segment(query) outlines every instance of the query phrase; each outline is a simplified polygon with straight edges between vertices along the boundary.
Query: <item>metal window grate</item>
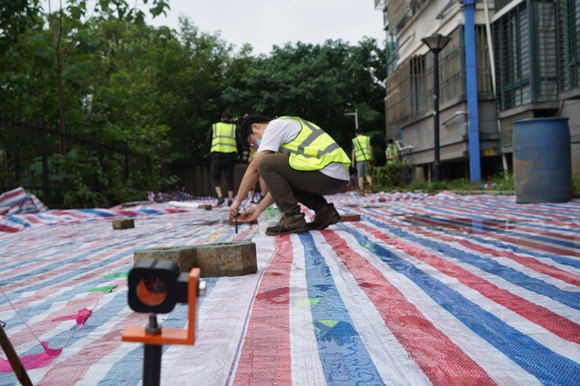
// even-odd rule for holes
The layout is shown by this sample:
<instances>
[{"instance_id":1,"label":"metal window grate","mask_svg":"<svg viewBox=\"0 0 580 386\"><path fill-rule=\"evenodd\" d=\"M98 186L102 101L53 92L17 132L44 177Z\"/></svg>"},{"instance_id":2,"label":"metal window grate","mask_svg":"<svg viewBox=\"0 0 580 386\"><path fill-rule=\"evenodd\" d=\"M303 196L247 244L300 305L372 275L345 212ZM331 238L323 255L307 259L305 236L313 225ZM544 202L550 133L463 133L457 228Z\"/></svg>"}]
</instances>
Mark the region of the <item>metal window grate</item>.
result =
<instances>
[{"instance_id":1,"label":"metal window grate","mask_svg":"<svg viewBox=\"0 0 580 386\"><path fill-rule=\"evenodd\" d=\"M491 73L487 38L485 26L480 25L476 25L475 29L476 47L476 55L477 77L478 95L493 95L493 91Z\"/></svg>"},{"instance_id":2,"label":"metal window grate","mask_svg":"<svg viewBox=\"0 0 580 386\"><path fill-rule=\"evenodd\" d=\"M501 110L506 110L527 103L531 102L530 85L530 63L529 42L528 37L529 33L527 11L527 7L525 3L512 10L494 24L495 41L497 54L496 59L496 70L498 86L498 97Z\"/></svg>"},{"instance_id":3,"label":"metal window grate","mask_svg":"<svg viewBox=\"0 0 580 386\"><path fill-rule=\"evenodd\" d=\"M527 3L523 3L509 12L494 24L496 50L498 54L496 58L496 72L498 76L498 93L500 108L503 111L532 102L557 100L558 94L558 41L556 27L556 4L550 0L535 0Z\"/></svg>"},{"instance_id":4,"label":"metal window grate","mask_svg":"<svg viewBox=\"0 0 580 386\"><path fill-rule=\"evenodd\" d=\"M535 70L534 79L534 101L541 101L557 99L558 91L558 76L557 72L558 64L557 55L558 55L556 31L556 3L552 1L544 1L531 1L532 9L532 17L534 28L532 31L532 39L535 46L535 61L534 66Z\"/></svg>"},{"instance_id":5,"label":"metal window grate","mask_svg":"<svg viewBox=\"0 0 580 386\"><path fill-rule=\"evenodd\" d=\"M419 113L427 110L428 106L426 93L428 85L427 84L427 75L425 69L425 56L417 56L410 59L410 110L414 113Z\"/></svg>"},{"instance_id":6,"label":"metal window grate","mask_svg":"<svg viewBox=\"0 0 580 386\"><path fill-rule=\"evenodd\" d=\"M461 25L450 34L451 40L444 48L439 55L440 94L440 103L462 96L466 94L465 83L465 61L464 38L464 29ZM431 86L428 95L432 95L433 91ZM429 108L432 108L432 103L430 103ZM432 75L428 78L432 79Z\"/></svg>"},{"instance_id":7,"label":"metal window grate","mask_svg":"<svg viewBox=\"0 0 580 386\"><path fill-rule=\"evenodd\" d=\"M387 0L387 15L389 28L392 33L395 33L403 28L406 23L428 0Z\"/></svg>"},{"instance_id":8,"label":"metal window grate","mask_svg":"<svg viewBox=\"0 0 580 386\"><path fill-rule=\"evenodd\" d=\"M559 32L560 36L559 40L560 62L560 86L563 91L570 90L574 88L580 87L580 40L579 36L580 28L580 0L559 0L558 3Z\"/></svg>"}]
</instances>

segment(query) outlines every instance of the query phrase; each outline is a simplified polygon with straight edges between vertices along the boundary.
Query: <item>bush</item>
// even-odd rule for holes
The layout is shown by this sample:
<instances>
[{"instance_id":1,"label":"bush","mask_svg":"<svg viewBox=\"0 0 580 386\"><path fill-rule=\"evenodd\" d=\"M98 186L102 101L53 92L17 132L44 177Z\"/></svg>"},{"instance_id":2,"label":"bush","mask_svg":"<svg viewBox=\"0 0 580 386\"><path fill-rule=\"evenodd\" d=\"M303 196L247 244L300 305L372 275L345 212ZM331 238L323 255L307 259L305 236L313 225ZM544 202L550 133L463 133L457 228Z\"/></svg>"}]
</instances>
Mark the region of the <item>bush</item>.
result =
<instances>
[{"instance_id":1,"label":"bush","mask_svg":"<svg viewBox=\"0 0 580 386\"><path fill-rule=\"evenodd\" d=\"M383 166L373 168L372 176L373 178L373 183L377 190L390 190L405 186L409 183L410 177L410 168L408 164L404 163L394 163Z\"/></svg>"},{"instance_id":2,"label":"bush","mask_svg":"<svg viewBox=\"0 0 580 386\"><path fill-rule=\"evenodd\" d=\"M578 192L580 192L580 176L573 176L572 179L572 191L573 193Z\"/></svg>"}]
</instances>

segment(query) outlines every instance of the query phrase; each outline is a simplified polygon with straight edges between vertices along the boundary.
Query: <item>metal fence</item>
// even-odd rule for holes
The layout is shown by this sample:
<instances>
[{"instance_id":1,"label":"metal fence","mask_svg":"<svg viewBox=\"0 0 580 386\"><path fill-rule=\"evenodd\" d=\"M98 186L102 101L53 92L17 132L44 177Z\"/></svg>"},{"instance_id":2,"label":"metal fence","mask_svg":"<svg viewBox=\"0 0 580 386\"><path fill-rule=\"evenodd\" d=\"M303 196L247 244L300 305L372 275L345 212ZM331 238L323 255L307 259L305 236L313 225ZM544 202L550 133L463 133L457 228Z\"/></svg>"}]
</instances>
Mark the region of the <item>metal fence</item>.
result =
<instances>
[{"instance_id":1,"label":"metal fence","mask_svg":"<svg viewBox=\"0 0 580 386\"><path fill-rule=\"evenodd\" d=\"M154 177L153 162L150 158L132 151L126 142L113 144L100 142L93 139L60 132L55 125L48 125L41 116L34 124L23 122L6 117L0 117L0 192L6 191L18 186L38 192L46 199L63 195L68 191L106 192L112 188L146 189L149 181Z\"/></svg>"}]
</instances>

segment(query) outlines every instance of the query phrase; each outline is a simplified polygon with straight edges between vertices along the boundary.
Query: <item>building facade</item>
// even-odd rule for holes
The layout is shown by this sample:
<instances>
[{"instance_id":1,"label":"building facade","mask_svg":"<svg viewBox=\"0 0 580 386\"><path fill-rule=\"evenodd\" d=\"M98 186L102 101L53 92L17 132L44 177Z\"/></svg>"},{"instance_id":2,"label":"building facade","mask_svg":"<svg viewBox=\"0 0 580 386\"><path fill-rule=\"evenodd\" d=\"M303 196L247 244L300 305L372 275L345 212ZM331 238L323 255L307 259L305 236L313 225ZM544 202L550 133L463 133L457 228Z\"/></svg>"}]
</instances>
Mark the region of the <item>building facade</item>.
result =
<instances>
[{"instance_id":1,"label":"building facade","mask_svg":"<svg viewBox=\"0 0 580 386\"><path fill-rule=\"evenodd\" d=\"M511 168L513 122L520 119L540 117L568 116L572 140L573 174L580 175L580 104L579 77L580 43L577 38L579 28L580 0L516 0L499 2L477 1L473 8L473 19L467 23L467 28L473 28L476 44L466 44L466 7L463 2L452 0L375 0L375 7L384 13L384 27L388 37L396 43L397 53L388 64L386 107L386 136L398 140L404 149L404 160L414 167L414 177L429 177L434 157L433 83L433 55L421 39L435 33L450 37L450 41L439 54L439 87L440 156L444 178L469 177L474 147L470 145L469 126L477 127L482 178L494 174L504 167ZM466 50L475 50L476 84L466 76ZM468 95L477 100L477 104L468 104ZM478 119L469 121L470 114Z\"/></svg>"}]
</instances>

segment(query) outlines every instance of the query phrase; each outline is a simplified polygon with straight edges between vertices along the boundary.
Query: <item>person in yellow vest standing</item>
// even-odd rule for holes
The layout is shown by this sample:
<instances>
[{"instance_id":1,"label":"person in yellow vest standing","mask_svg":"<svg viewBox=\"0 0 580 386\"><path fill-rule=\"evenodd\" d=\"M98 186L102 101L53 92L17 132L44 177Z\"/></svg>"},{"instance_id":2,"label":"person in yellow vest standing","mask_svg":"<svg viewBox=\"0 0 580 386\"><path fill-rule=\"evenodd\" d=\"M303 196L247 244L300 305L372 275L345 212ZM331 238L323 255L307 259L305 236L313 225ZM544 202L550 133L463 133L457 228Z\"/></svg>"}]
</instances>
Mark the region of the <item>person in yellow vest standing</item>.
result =
<instances>
[{"instance_id":1,"label":"person in yellow vest standing","mask_svg":"<svg viewBox=\"0 0 580 386\"><path fill-rule=\"evenodd\" d=\"M387 143L387 147L385 151L386 156L387 164L397 163L398 162L400 158L399 153L397 146L393 144L393 140L388 138Z\"/></svg>"},{"instance_id":2,"label":"person in yellow vest standing","mask_svg":"<svg viewBox=\"0 0 580 386\"><path fill-rule=\"evenodd\" d=\"M270 191L262 201L242 214L241 221L249 222L254 220L275 201L283 216L277 225L267 228L266 235L278 235L305 232L309 230L320 230L340 221L341 217L332 204L327 202L323 195L343 192L346 188L349 178L348 167L351 163L350 158L329 134L316 125L299 117L284 116L273 120L263 115L250 115L242 122L241 129L244 133L253 131L261 141L254 160L249 165L242 180L237 196L229 210L229 217L234 220L239 214L242 200L261 175ZM314 222L306 223L304 215L300 210L299 202L315 212Z\"/></svg>"},{"instance_id":3,"label":"person in yellow vest standing","mask_svg":"<svg viewBox=\"0 0 580 386\"><path fill-rule=\"evenodd\" d=\"M212 184L218 197L218 205L223 204L225 200L222 193L220 183L222 170L225 176L228 193L228 205L232 204L234 189L233 172L237 155L237 146L236 125L232 123L232 114L226 111L222 114L221 121L212 125L211 136L211 157L212 161L211 168L211 172Z\"/></svg>"},{"instance_id":4,"label":"person in yellow vest standing","mask_svg":"<svg viewBox=\"0 0 580 386\"><path fill-rule=\"evenodd\" d=\"M365 176L369 184L371 192L374 192L374 188L371 173L370 163L374 160L374 156L373 149L370 143L370 137L365 135L363 128L357 128L355 132L356 136L352 141L353 145L352 154L352 167L357 169L358 182L360 190L360 195L364 195L364 180Z\"/></svg>"}]
</instances>

